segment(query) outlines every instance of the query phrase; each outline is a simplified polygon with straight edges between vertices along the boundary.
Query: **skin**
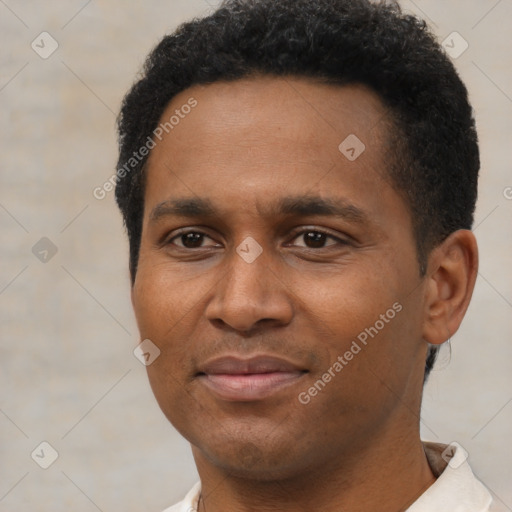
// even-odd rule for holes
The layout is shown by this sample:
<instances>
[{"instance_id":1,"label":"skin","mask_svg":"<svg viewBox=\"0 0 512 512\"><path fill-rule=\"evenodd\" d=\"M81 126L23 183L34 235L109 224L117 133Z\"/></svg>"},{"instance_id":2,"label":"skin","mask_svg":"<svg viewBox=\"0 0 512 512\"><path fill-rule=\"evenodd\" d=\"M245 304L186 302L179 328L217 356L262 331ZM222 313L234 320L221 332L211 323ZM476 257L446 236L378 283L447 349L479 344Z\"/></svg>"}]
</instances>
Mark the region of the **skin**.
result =
<instances>
[{"instance_id":1,"label":"skin","mask_svg":"<svg viewBox=\"0 0 512 512\"><path fill-rule=\"evenodd\" d=\"M458 330L472 294L477 270L477 246L471 231L457 230L429 254L427 276L420 276L410 214L402 197L391 185L386 174L388 125L384 106L376 94L360 85L338 87L296 77L281 78L254 76L243 80L192 87L172 99L161 120L166 120L192 96L199 104L153 149L148 160L142 237L138 270L132 290L133 305L141 335L157 344L162 354L147 368L152 389L165 416L191 444L202 485L201 511L276 511L337 510L394 512L405 509L435 481L419 438L419 416L427 342L440 345ZM218 398L197 376L199 367L211 356L227 354L249 355L262 352L286 358L306 371L299 379L263 400L229 401ZM403 307L325 387L305 405L298 400L350 347L353 340L397 302ZM307 213L282 214L274 210L278 201L287 196L306 196L343 201L362 211L364 218ZM160 205L179 198L209 199L216 212L198 216L172 214ZM355 161L349 161L337 147L350 134L356 134L367 148ZM235 250L248 236L257 241L263 253L249 264ZM205 234L191 243L177 231L181 228ZM317 230L328 235L312 243L306 233Z\"/></svg>"}]
</instances>

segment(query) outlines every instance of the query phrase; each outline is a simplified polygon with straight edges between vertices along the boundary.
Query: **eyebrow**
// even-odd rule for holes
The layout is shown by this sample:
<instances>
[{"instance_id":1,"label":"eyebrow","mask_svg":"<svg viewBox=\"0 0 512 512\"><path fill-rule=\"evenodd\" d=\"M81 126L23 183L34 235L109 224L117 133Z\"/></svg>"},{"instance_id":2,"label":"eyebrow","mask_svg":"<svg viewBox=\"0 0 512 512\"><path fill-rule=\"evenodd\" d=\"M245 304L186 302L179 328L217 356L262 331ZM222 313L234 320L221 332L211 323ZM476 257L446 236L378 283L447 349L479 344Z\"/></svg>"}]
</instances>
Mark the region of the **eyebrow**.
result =
<instances>
[{"instance_id":1,"label":"eyebrow","mask_svg":"<svg viewBox=\"0 0 512 512\"><path fill-rule=\"evenodd\" d=\"M312 216L316 215L325 216L338 217L358 223L363 223L368 221L368 216L363 210L344 199L332 198L324 198L317 196L297 196L283 198L279 201L278 208L279 212L285 214L291 214L299 216Z\"/></svg>"},{"instance_id":2,"label":"eyebrow","mask_svg":"<svg viewBox=\"0 0 512 512\"><path fill-rule=\"evenodd\" d=\"M216 211L211 201L205 198L182 198L178 199L167 200L160 203L153 209L150 216L150 220L154 222L158 221L163 217L173 216L192 217L206 217L215 215Z\"/></svg>"},{"instance_id":3,"label":"eyebrow","mask_svg":"<svg viewBox=\"0 0 512 512\"><path fill-rule=\"evenodd\" d=\"M338 217L356 223L365 223L369 221L368 216L363 210L344 199L338 198L325 198L317 196L304 195L302 196L289 196L282 198L270 208L268 214L271 215L322 216ZM150 215L150 221L156 222L165 217L174 216L195 218L214 217L220 215L209 198L194 197L165 200L154 207Z\"/></svg>"}]
</instances>

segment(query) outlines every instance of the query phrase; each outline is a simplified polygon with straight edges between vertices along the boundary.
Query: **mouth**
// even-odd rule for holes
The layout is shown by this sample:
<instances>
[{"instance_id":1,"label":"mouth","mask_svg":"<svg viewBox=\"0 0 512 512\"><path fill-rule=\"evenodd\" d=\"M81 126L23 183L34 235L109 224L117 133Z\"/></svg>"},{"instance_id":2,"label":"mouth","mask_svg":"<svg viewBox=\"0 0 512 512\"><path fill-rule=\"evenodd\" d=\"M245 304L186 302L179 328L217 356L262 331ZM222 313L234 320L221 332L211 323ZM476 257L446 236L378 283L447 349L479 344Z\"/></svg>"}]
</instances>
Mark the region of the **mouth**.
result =
<instances>
[{"instance_id":1,"label":"mouth","mask_svg":"<svg viewBox=\"0 0 512 512\"><path fill-rule=\"evenodd\" d=\"M207 362L195 376L219 398L229 401L255 401L264 399L297 383L308 371L284 359L271 356L256 356L246 359L232 356L213 359Z\"/></svg>"}]
</instances>

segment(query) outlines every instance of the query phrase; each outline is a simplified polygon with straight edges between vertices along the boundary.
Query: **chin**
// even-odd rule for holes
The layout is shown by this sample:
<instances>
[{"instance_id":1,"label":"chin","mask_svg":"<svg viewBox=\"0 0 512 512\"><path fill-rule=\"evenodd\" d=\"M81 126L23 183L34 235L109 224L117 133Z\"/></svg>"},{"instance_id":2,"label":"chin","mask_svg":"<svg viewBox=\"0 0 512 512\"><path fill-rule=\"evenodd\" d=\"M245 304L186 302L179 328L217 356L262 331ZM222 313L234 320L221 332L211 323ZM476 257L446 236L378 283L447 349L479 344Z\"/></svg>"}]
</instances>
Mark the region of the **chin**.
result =
<instances>
[{"instance_id":1,"label":"chin","mask_svg":"<svg viewBox=\"0 0 512 512\"><path fill-rule=\"evenodd\" d=\"M300 463L297 459L298 452L296 444L287 443L279 446L269 442L267 433L265 442L255 442L254 438L250 440L232 438L228 440L211 440L193 444L194 456L197 462L198 457L206 458L212 465L240 479L248 479L262 482L282 480L295 476L300 472ZM289 442L294 437L288 437ZM308 471L305 466L304 471Z\"/></svg>"}]
</instances>

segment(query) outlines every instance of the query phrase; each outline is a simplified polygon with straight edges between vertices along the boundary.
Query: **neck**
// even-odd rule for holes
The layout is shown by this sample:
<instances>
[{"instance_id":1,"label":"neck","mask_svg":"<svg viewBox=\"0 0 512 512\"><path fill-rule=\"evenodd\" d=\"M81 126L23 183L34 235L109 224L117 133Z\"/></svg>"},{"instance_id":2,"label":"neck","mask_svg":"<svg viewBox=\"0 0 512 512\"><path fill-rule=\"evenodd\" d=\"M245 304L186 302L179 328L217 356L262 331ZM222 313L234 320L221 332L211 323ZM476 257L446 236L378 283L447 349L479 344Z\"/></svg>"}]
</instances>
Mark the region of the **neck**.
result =
<instances>
[{"instance_id":1,"label":"neck","mask_svg":"<svg viewBox=\"0 0 512 512\"><path fill-rule=\"evenodd\" d=\"M385 441L381 437L363 448L333 455L333 459L316 468L309 467L306 471L271 481L265 481L234 476L229 472L212 465L197 448L192 447L202 484L202 497L198 511L219 512L227 510L231 512L268 511L301 512L317 509L326 512L349 510L356 512L367 512L377 510L381 512L394 512L407 509L435 480L427 460L418 434L406 437L384 432Z\"/></svg>"}]
</instances>

